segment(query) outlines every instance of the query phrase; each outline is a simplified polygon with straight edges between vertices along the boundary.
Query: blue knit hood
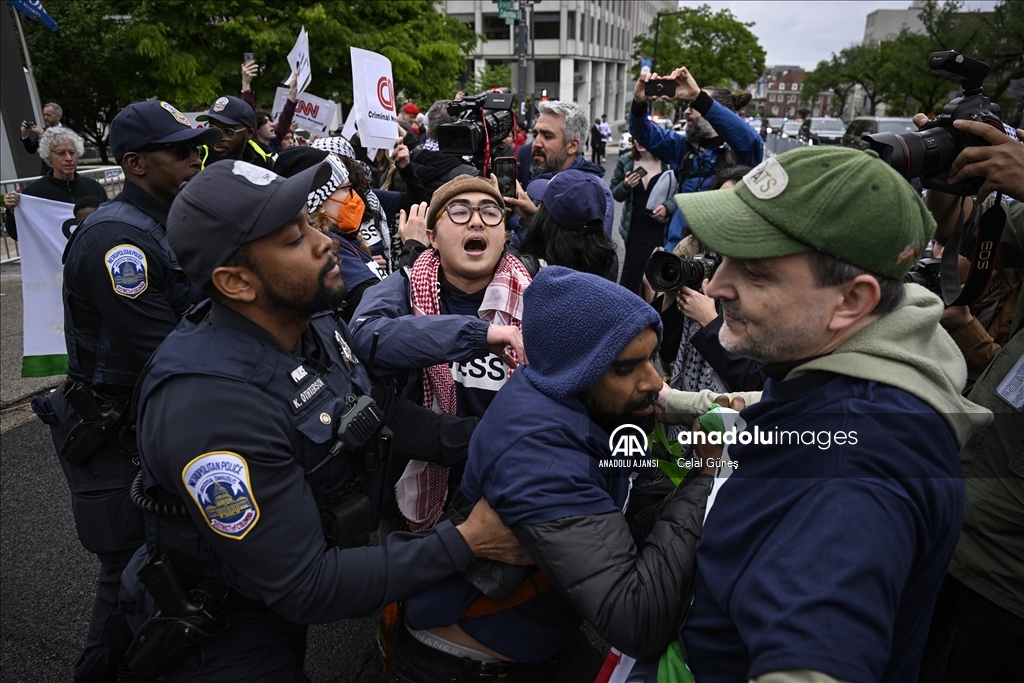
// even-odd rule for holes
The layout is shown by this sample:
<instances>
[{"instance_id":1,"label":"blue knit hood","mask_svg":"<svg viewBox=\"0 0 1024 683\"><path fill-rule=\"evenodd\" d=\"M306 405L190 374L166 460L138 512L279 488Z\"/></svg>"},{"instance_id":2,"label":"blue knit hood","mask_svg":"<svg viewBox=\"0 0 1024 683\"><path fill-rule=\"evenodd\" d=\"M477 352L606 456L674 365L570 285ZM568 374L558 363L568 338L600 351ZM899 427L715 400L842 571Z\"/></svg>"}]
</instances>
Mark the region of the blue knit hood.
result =
<instances>
[{"instance_id":1,"label":"blue knit hood","mask_svg":"<svg viewBox=\"0 0 1024 683\"><path fill-rule=\"evenodd\" d=\"M648 326L656 329L660 343L662 328L660 316L650 305L622 286L595 275L578 272L561 266L549 266L541 269L525 292L522 326L525 348L529 363L521 370L542 393L558 401L593 388L630 341Z\"/></svg>"}]
</instances>

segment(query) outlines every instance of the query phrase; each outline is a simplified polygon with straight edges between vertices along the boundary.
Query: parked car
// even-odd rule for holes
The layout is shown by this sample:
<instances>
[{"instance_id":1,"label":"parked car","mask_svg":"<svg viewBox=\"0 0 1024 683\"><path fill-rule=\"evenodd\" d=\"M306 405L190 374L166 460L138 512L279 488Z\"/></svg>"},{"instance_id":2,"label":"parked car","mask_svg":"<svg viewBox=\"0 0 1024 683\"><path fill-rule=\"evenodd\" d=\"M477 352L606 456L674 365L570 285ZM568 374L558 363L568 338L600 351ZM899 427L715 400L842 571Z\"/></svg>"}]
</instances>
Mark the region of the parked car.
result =
<instances>
[{"instance_id":1,"label":"parked car","mask_svg":"<svg viewBox=\"0 0 1024 683\"><path fill-rule=\"evenodd\" d=\"M844 135L841 144L845 146L863 150L868 148L868 144L861 137L866 134L885 133L903 134L917 130L911 118L891 117L870 117L857 117L851 122Z\"/></svg>"},{"instance_id":2,"label":"parked car","mask_svg":"<svg viewBox=\"0 0 1024 683\"><path fill-rule=\"evenodd\" d=\"M797 137L803 121L795 120L791 120L784 123L779 133L780 137L786 138L793 137Z\"/></svg>"},{"instance_id":3,"label":"parked car","mask_svg":"<svg viewBox=\"0 0 1024 683\"><path fill-rule=\"evenodd\" d=\"M765 118L760 128L761 137L766 140L768 135L773 134L778 135L783 126L788 120L784 118L776 118Z\"/></svg>"},{"instance_id":4,"label":"parked car","mask_svg":"<svg viewBox=\"0 0 1024 683\"><path fill-rule=\"evenodd\" d=\"M820 117L805 119L801 125L797 137L810 145L839 145L846 130L846 126L841 119Z\"/></svg>"}]
</instances>

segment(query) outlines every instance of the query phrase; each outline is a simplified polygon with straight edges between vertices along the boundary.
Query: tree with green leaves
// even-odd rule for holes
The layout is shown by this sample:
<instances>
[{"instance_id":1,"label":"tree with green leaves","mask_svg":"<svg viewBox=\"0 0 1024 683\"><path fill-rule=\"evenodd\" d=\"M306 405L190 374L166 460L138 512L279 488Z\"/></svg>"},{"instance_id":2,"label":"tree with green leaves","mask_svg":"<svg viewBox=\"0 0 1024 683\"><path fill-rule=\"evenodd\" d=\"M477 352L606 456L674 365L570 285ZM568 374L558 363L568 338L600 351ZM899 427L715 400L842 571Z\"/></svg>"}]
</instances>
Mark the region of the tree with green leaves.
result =
<instances>
[{"instance_id":1,"label":"tree with green leaves","mask_svg":"<svg viewBox=\"0 0 1024 683\"><path fill-rule=\"evenodd\" d=\"M271 107L277 85L290 73L285 59L303 25L308 30L313 72L309 93L344 103L352 103L350 45L378 52L391 59L395 84L404 99L428 103L452 96L478 38L467 24L439 12L433 0L392 0L368 3L358 0L297 0L288 3L254 0L47 0L46 9L60 25L55 34L34 23L23 24L42 98L60 102L65 110L65 120L96 146L107 161L106 128L115 113L134 100L161 98L184 110L205 109L216 97L239 92L242 53L253 52L265 71L253 84L258 106Z\"/></svg>"},{"instance_id":2,"label":"tree with green leaves","mask_svg":"<svg viewBox=\"0 0 1024 683\"><path fill-rule=\"evenodd\" d=\"M511 64L488 64L483 70L476 72L466 85L465 93L472 95L479 93L492 88L501 87L511 88Z\"/></svg>"},{"instance_id":3,"label":"tree with green leaves","mask_svg":"<svg viewBox=\"0 0 1024 683\"><path fill-rule=\"evenodd\" d=\"M653 69L664 76L679 66L686 66L700 85L728 85L733 82L742 87L754 82L764 71L766 53L750 29L753 24L741 22L726 8L714 13L707 4L696 8L683 8L677 13L661 18L659 31L653 21L647 34L635 37L633 76L639 77L641 59L653 57L654 50L654 36L658 33L657 61Z\"/></svg>"}]
</instances>

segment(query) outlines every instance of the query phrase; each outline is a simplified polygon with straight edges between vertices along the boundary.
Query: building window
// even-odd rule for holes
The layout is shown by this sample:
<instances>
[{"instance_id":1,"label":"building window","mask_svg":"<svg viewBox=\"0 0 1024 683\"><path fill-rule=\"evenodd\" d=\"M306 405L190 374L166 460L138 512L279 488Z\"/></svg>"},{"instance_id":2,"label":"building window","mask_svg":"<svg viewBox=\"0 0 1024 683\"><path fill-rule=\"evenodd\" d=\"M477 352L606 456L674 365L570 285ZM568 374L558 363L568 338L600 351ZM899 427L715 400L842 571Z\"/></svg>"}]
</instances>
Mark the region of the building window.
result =
<instances>
[{"instance_id":1,"label":"building window","mask_svg":"<svg viewBox=\"0 0 1024 683\"><path fill-rule=\"evenodd\" d=\"M537 12L534 16L535 33L534 37L537 39L560 39L560 28L559 24L560 16L559 12Z\"/></svg>"},{"instance_id":2,"label":"building window","mask_svg":"<svg viewBox=\"0 0 1024 683\"><path fill-rule=\"evenodd\" d=\"M566 36L568 40L572 40L576 39L576 26L575 22L576 18L576 11L567 11L567 22Z\"/></svg>"},{"instance_id":3,"label":"building window","mask_svg":"<svg viewBox=\"0 0 1024 683\"><path fill-rule=\"evenodd\" d=\"M793 103L797 102L796 101L796 95L789 95L788 100L788 102Z\"/></svg>"},{"instance_id":4,"label":"building window","mask_svg":"<svg viewBox=\"0 0 1024 683\"><path fill-rule=\"evenodd\" d=\"M791 90L795 90L793 91L799 90L799 83L792 83L791 86Z\"/></svg>"},{"instance_id":5,"label":"building window","mask_svg":"<svg viewBox=\"0 0 1024 683\"><path fill-rule=\"evenodd\" d=\"M560 79L560 61L556 59L544 60L546 59L539 59L535 61L535 82L552 82L557 83Z\"/></svg>"},{"instance_id":6,"label":"building window","mask_svg":"<svg viewBox=\"0 0 1024 683\"><path fill-rule=\"evenodd\" d=\"M774 102L776 101L776 97L775 93L770 93L769 96L769 100L770 102Z\"/></svg>"},{"instance_id":7,"label":"building window","mask_svg":"<svg viewBox=\"0 0 1024 683\"><path fill-rule=\"evenodd\" d=\"M483 34L489 40L506 40L510 38L511 34L511 26L497 15L491 15L485 14L483 17Z\"/></svg>"}]
</instances>

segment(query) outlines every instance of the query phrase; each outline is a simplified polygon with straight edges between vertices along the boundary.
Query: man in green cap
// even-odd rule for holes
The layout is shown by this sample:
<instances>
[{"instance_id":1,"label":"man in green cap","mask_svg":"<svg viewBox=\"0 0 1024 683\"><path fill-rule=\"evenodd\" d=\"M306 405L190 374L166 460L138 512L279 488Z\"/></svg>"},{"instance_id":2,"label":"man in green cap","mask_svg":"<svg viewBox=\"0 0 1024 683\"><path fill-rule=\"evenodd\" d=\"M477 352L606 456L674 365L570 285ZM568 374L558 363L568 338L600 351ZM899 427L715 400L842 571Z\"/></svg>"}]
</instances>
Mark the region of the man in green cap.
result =
<instances>
[{"instance_id":1,"label":"man in green cap","mask_svg":"<svg viewBox=\"0 0 1024 683\"><path fill-rule=\"evenodd\" d=\"M933 606L960 529L965 499L957 450L992 414L960 397L966 378L966 366L954 343L939 325L942 301L922 287L901 282L936 229L934 221L912 187L872 152L818 147L792 151L758 164L734 189L675 197L697 238L724 258L705 292L721 302L725 321L719 337L726 348L763 362L769 378L761 395L745 395L748 406L740 412L735 432L720 437L726 448L703 528L694 601L681 635L689 666L700 682L916 681ZM709 393L662 392L667 421L685 422L708 407Z\"/></svg>"}]
</instances>

